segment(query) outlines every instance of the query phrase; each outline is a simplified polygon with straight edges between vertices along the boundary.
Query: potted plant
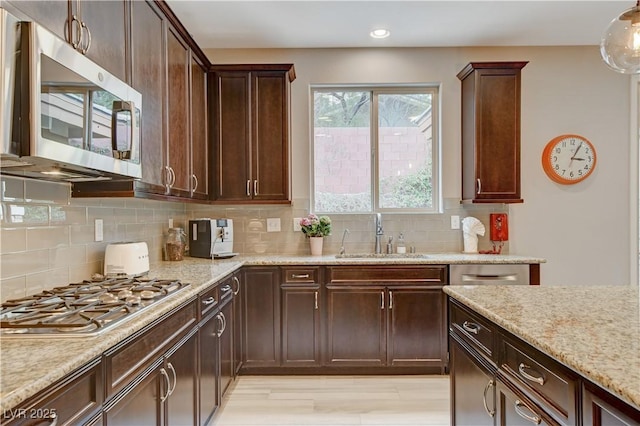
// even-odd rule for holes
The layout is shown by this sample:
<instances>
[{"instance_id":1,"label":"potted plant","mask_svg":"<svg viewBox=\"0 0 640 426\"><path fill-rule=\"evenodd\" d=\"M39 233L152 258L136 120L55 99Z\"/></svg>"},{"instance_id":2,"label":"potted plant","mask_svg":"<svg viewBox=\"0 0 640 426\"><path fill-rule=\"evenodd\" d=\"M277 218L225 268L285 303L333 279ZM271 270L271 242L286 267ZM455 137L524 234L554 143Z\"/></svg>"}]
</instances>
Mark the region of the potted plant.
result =
<instances>
[{"instance_id":1,"label":"potted plant","mask_svg":"<svg viewBox=\"0 0 640 426\"><path fill-rule=\"evenodd\" d=\"M323 237L327 236L331 234L331 219L327 216L318 216L314 214L309 214L308 216L300 220L301 229L306 238L309 238L310 242L311 252L312 255L322 255Z\"/></svg>"}]
</instances>

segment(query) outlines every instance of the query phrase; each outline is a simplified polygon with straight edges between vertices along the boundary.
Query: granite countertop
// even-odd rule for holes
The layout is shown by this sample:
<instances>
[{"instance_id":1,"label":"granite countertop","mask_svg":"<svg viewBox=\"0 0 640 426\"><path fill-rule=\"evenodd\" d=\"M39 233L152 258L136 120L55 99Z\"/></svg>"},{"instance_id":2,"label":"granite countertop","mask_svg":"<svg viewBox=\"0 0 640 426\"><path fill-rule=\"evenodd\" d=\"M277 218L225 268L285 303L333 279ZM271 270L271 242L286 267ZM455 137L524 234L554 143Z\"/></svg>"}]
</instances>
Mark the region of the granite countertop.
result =
<instances>
[{"instance_id":1,"label":"granite countertop","mask_svg":"<svg viewBox=\"0 0 640 426\"><path fill-rule=\"evenodd\" d=\"M165 279L178 279L191 285L171 296L144 312L95 337L28 337L0 337L0 412L14 408L20 403L76 369L99 356L105 351L167 312L193 297L199 292L242 266L296 265L421 264L494 263L500 264L529 263L543 263L544 259L529 257L503 255L429 254L420 258L350 258L336 259L335 255L319 256L284 256L280 255L240 256L224 260L199 259L188 257L179 262L162 262L151 265L150 277Z\"/></svg>"},{"instance_id":2,"label":"granite countertop","mask_svg":"<svg viewBox=\"0 0 640 426\"><path fill-rule=\"evenodd\" d=\"M571 369L640 410L640 303L638 286L597 286L579 287L531 286L449 286L444 289L445 293L552 357Z\"/></svg>"}]
</instances>

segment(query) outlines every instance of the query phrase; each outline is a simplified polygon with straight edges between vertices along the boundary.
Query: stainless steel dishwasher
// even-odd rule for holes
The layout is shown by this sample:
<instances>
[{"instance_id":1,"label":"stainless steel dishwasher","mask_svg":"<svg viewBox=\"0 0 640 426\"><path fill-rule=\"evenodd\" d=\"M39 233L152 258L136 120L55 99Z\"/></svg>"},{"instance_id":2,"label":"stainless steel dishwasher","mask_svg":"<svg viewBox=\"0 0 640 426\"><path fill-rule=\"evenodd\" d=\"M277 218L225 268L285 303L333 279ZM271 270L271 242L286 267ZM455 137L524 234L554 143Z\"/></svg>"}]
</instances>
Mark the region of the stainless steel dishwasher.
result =
<instances>
[{"instance_id":1,"label":"stainless steel dishwasher","mask_svg":"<svg viewBox=\"0 0 640 426\"><path fill-rule=\"evenodd\" d=\"M449 285L530 285L529 264L454 264L449 267L450 278Z\"/></svg>"}]
</instances>

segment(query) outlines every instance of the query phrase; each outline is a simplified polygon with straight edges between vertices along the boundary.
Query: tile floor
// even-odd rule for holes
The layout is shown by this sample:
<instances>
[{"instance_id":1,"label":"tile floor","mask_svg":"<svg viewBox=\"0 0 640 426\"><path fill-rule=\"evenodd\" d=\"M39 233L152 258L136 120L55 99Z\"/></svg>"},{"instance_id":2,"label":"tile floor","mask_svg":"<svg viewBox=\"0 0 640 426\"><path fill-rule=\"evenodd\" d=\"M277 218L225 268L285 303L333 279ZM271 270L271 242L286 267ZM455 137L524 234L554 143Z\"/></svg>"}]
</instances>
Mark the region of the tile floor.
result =
<instances>
[{"instance_id":1,"label":"tile floor","mask_svg":"<svg viewBox=\"0 0 640 426\"><path fill-rule=\"evenodd\" d=\"M215 426L285 425L291 426L340 425L446 426L450 425L449 400L449 376L239 376L226 396L222 406L216 415Z\"/></svg>"}]
</instances>

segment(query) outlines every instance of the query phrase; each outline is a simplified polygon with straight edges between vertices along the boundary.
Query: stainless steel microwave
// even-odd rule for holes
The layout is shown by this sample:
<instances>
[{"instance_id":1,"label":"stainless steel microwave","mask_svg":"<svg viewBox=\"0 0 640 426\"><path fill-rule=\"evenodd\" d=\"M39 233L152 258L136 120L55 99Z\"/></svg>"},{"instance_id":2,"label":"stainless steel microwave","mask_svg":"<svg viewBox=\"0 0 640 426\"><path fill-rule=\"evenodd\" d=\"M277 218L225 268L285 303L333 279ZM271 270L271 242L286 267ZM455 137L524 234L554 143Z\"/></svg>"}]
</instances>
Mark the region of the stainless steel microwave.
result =
<instances>
[{"instance_id":1,"label":"stainless steel microwave","mask_svg":"<svg viewBox=\"0 0 640 426\"><path fill-rule=\"evenodd\" d=\"M22 22L0 8L1 29L2 34L0 64L2 70L0 92L1 99L0 128L2 149L0 156L0 173L41 179L71 181L136 179L141 177L141 137L142 95L77 51L70 45L34 22Z\"/></svg>"}]
</instances>

